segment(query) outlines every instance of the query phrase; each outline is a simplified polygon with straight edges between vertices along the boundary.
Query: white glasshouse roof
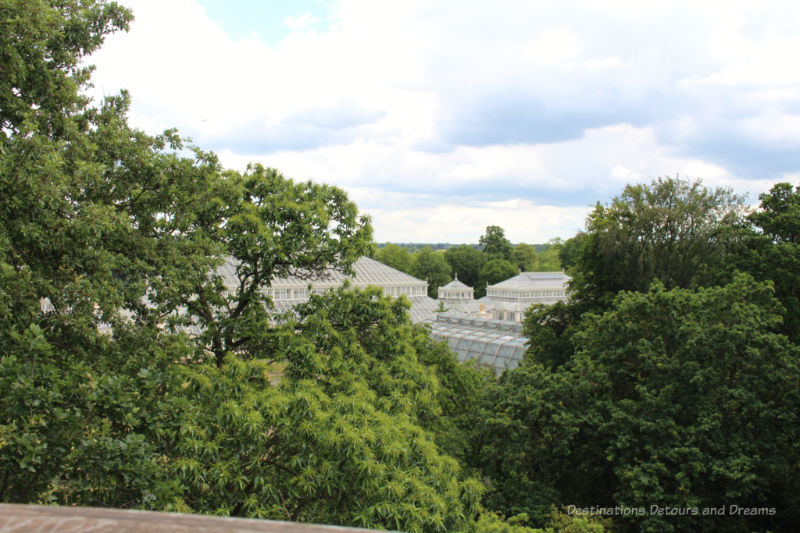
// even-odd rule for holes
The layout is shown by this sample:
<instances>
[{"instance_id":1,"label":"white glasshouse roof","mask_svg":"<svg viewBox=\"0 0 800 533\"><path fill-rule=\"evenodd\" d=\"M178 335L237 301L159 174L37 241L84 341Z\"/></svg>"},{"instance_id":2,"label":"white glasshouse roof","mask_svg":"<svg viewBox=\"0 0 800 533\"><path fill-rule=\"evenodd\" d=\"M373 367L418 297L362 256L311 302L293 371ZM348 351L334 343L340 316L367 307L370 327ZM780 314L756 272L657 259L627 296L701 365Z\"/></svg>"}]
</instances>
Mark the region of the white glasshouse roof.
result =
<instances>
[{"instance_id":1,"label":"white glasshouse roof","mask_svg":"<svg viewBox=\"0 0 800 533\"><path fill-rule=\"evenodd\" d=\"M497 373L517 367L524 356L527 338L523 336L521 324L512 322L467 317L445 313L439 313L431 324L431 334L435 339L446 340L452 351L456 354L460 361L475 360L484 365L490 366Z\"/></svg>"},{"instance_id":2,"label":"white glasshouse roof","mask_svg":"<svg viewBox=\"0 0 800 533\"><path fill-rule=\"evenodd\" d=\"M410 275L367 257L362 257L357 260L353 266L355 275L348 277L354 287L363 288L369 286L379 286L379 287L408 285L413 286L425 286L427 289L427 282L416 278ZM341 272L333 271L331 279L327 283L337 286L341 285L346 277ZM283 280L276 280L276 284Z\"/></svg>"},{"instance_id":3,"label":"white glasshouse roof","mask_svg":"<svg viewBox=\"0 0 800 533\"><path fill-rule=\"evenodd\" d=\"M488 287L487 288L530 289L564 288L571 279L571 277L562 272L523 272L518 275Z\"/></svg>"},{"instance_id":4,"label":"white glasshouse roof","mask_svg":"<svg viewBox=\"0 0 800 533\"><path fill-rule=\"evenodd\" d=\"M447 284L439 288L439 290L471 290L472 288L466 285L460 281L456 278Z\"/></svg>"},{"instance_id":5,"label":"white glasshouse roof","mask_svg":"<svg viewBox=\"0 0 800 533\"><path fill-rule=\"evenodd\" d=\"M341 287L345 279L349 279L353 287L362 288L369 286L377 286L381 287L406 285L411 286L427 286L427 282L416 278L362 255L353 265L354 275L348 276L336 269L328 269L317 279L302 279L302 276L278 278L271 281L270 286L274 288L301 288L306 287L310 284L318 288ZM218 271L227 287L232 290L238 287L239 281L235 273L236 265L232 260L219 267Z\"/></svg>"},{"instance_id":6,"label":"white glasshouse roof","mask_svg":"<svg viewBox=\"0 0 800 533\"><path fill-rule=\"evenodd\" d=\"M413 323L433 320L437 302L427 296L427 282L419 279L367 257L362 256L353 265L353 275L346 275L339 270L329 269L316 279L303 279L303 277L285 277L272 280L267 290L273 297L273 303L276 311L280 313L290 310L293 305L308 299L308 287L315 291L337 288L343 285L345 280L349 280L351 287L361 289L371 286L383 288L385 294L396 297L404 294L412 304L410 313ZM218 268L217 272L221 275L228 290L235 291L239 285L235 262L230 261Z\"/></svg>"}]
</instances>

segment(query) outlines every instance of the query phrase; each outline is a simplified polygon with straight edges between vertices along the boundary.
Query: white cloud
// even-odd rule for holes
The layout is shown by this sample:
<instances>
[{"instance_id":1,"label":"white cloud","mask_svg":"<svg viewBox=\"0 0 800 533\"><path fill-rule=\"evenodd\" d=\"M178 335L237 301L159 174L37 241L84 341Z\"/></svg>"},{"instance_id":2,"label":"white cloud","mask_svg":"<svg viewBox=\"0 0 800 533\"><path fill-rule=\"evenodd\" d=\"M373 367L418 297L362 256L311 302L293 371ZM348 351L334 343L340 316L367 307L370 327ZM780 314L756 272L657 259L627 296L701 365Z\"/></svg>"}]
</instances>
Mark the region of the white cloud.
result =
<instances>
[{"instance_id":1,"label":"white cloud","mask_svg":"<svg viewBox=\"0 0 800 533\"><path fill-rule=\"evenodd\" d=\"M284 19L283 24L292 31L299 32L306 31L318 23L320 19L318 17L314 17L310 12L306 11L302 15L295 17L289 16Z\"/></svg>"},{"instance_id":2,"label":"white cloud","mask_svg":"<svg viewBox=\"0 0 800 533\"><path fill-rule=\"evenodd\" d=\"M554 65L565 61L577 57L581 50L579 37L567 28L548 28L541 33L535 42L525 45L522 52L523 59L541 65Z\"/></svg>"},{"instance_id":3,"label":"white cloud","mask_svg":"<svg viewBox=\"0 0 800 533\"><path fill-rule=\"evenodd\" d=\"M442 235L448 235L447 241L454 243L476 243L488 225L498 225L504 228L506 236L513 242L543 243L557 236L568 238L584 227L584 222L590 207L561 207L541 205L522 199L513 199L503 202L489 202L471 206L452 204L443 204L430 208L401 207L394 210L376 210L372 212L376 241L381 242L443 242Z\"/></svg>"},{"instance_id":4,"label":"white cloud","mask_svg":"<svg viewBox=\"0 0 800 533\"><path fill-rule=\"evenodd\" d=\"M273 47L254 38L234 39L193 0L126 0L137 16L130 33L112 36L95 57L97 94L110 94L127 87L133 96L132 121L151 132L174 126L204 147L217 150L225 164L242 170L248 161L259 160L297 179L311 178L344 186L375 219L376 237L393 227L410 233L396 240L473 241L499 219L518 230L518 240L544 240L578 226L570 214L617 195L626 182L676 174L703 178L708 185L727 184L754 197L769 187L770 180L787 179L800 172L800 73L794 51L800 47L796 24L800 19L800 6L792 2L585 2L541 3L511 0L499 3L413 0L388 3L365 0L341 0L325 30L311 12L283 20L290 33ZM535 220L524 214L532 210L546 217L566 217L564 223ZM525 201L524 207L496 202Z\"/></svg>"}]
</instances>

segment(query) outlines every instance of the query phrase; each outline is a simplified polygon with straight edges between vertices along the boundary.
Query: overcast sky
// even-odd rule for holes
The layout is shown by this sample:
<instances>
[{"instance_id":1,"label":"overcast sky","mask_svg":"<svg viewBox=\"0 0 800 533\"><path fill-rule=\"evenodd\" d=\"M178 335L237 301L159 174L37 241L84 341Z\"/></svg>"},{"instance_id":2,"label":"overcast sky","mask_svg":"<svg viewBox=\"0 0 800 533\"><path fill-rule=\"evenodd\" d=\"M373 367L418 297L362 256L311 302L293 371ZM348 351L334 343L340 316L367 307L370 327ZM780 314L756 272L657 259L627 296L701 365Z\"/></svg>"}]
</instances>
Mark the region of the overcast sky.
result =
<instances>
[{"instance_id":1,"label":"overcast sky","mask_svg":"<svg viewBox=\"0 0 800 533\"><path fill-rule=\"evenodd\" d=\"M702 179L707 186L728 186L757 203L757 196L778 181L799 182L800 165L800 1L605 1L255 0L122 0L136 16L129 33L113 35L93 58L95 95L113 94L126 87L133 95L132 123L152 134L173 126L203 148L216 151L225 167L243 170L249 161L259 161L296 180L311 179L343 187L363 212L372 215L377 242L476 242L487 225L501 225L512 242L542 243L554 237L569 238L583 227L585 216L596 201L607 202L627 184L670 174Z\"/></svg>"}]
</instances>

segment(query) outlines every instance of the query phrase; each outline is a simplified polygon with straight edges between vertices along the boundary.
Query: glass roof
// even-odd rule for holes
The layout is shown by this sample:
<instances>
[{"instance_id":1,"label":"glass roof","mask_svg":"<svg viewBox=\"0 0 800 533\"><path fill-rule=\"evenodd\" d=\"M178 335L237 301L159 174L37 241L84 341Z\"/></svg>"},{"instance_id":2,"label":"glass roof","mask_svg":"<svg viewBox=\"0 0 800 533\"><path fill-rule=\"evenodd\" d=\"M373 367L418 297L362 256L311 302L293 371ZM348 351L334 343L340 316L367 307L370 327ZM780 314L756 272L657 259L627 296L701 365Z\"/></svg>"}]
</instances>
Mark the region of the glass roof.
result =
<instances>
[{"instance_id":1,"label":"glass roof","mask_svg":"<svg viewBox=\"0 0 800 533\"><path fill-rule=\"evenodd\" d=\"M431 324L433 338L445 340L461 362L472 359L490 367L497 373L517 367L525 354L527 338L523 336L521 324L510 322L469 317L440 313Z\"/></svg>"},{"instance_id":2,"label":"glass roof","mask_svg":"<svg viewBox=\"0 0 800 533\"><path fill-rule=\"evenodd\" d=\"M488 285L487 290L496 288L501 289L550 289L555 288L564 289L572 278L562 272L523 272L518 275L493 285Z\"/></svg>"},{"instance_id":3,"label":"glass roof","mask_svg":"<svg viewBox=\"0 0 800 533\"><path fill-rule=\"evenodd\" d=\"M390 286L422 286L427 287L427 282L416 278L363 255L353 265L354 276L346 276L340 270L328 269L317 279L301 279L306 276L289 277L273 279L270 284L272 288L305 288L310 284L317 288L339 287L343 284L345 279L349 279L353 287L364 288L371 285L383 287ZM217 272L221 275L226 286L231 290L235 290L239 285L239 281L236 271L236 263L232 259L218 268Z\"/></svg>"},{"instance_id":4,"label":"glass roof","mask_svg":"<svg viewBox=\"0 0 800 533\"><path fill-rule=\"evenodd\" d=\"M353 265L354 276L346 276L340 270L328 269L321 278L312 281L295 277L278 278L271 281L271 290L288 289L306 289L310 285L315 289L331 289L341 287L346 279L350 281L351 287L363 289L369 286L375 286L383 288L395 287L408 298L412 305L410 311L412 322L416 323L433 321L438 302L426 295L427 282L416 278L363 255ZM236 291L239 285L235 262L231 260L217 268L217 273L221 275L226 286L231 291ZM276 312L283 313L301 301L307 301L307 296L293 301L282 301L276 298L273 302ZM406 294L412 287L415 294Z\"/></svg>"}]
</instances>

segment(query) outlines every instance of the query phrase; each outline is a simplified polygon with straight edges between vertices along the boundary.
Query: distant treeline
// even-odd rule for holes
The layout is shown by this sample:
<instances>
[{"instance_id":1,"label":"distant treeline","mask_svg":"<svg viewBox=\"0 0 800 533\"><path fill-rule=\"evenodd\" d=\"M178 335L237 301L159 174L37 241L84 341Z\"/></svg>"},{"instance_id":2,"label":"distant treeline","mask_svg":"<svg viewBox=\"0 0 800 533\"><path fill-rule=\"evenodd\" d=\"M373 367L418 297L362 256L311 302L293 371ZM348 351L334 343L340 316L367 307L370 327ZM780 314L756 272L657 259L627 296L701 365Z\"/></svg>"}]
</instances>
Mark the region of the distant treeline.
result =
<instances>
[{"instance_id":1,"label":"distant treeline","mask_svg":"<svg viewBox=\"0 0 800 533\"><path fill-rule=\"evenodd\" d=\"M484 235L479 238L478 244L463 244L459 245L448 243L427 244L423 243L386 243L377 247L375 258L387 265L427 281L429 297L437 298L438 288L450 282L457 276L460 281L475 289L475 298L485 296L486 287L514 276L522 271L562 271L564 263L569 263L563 240L556 238L545 244L532 245L524 243L514 245L506 238L503 228L496 226L488 226Z\"/></svg>"},{"instance_id":2,"label":"distant treeline","mask_svg":"<svg viewBox=\"0 0 800 533\"><path fill-rule=\"evenodd\" d=\"M448 243L415 243L411 242L405 243L397 243L386 242L376 244L377 248L382 248L389 244L392 244L401 248L405 248L411 253L427 247L436 250L445 250L459 246L469 246L478 250L482 249L482 245L475 243L464 243L460 244ZM547 243L537 244L529 244L535 249L537 253L539 253L553 246L561 243L561 239L556 238Z\"/></svg>"}]
</instances>

